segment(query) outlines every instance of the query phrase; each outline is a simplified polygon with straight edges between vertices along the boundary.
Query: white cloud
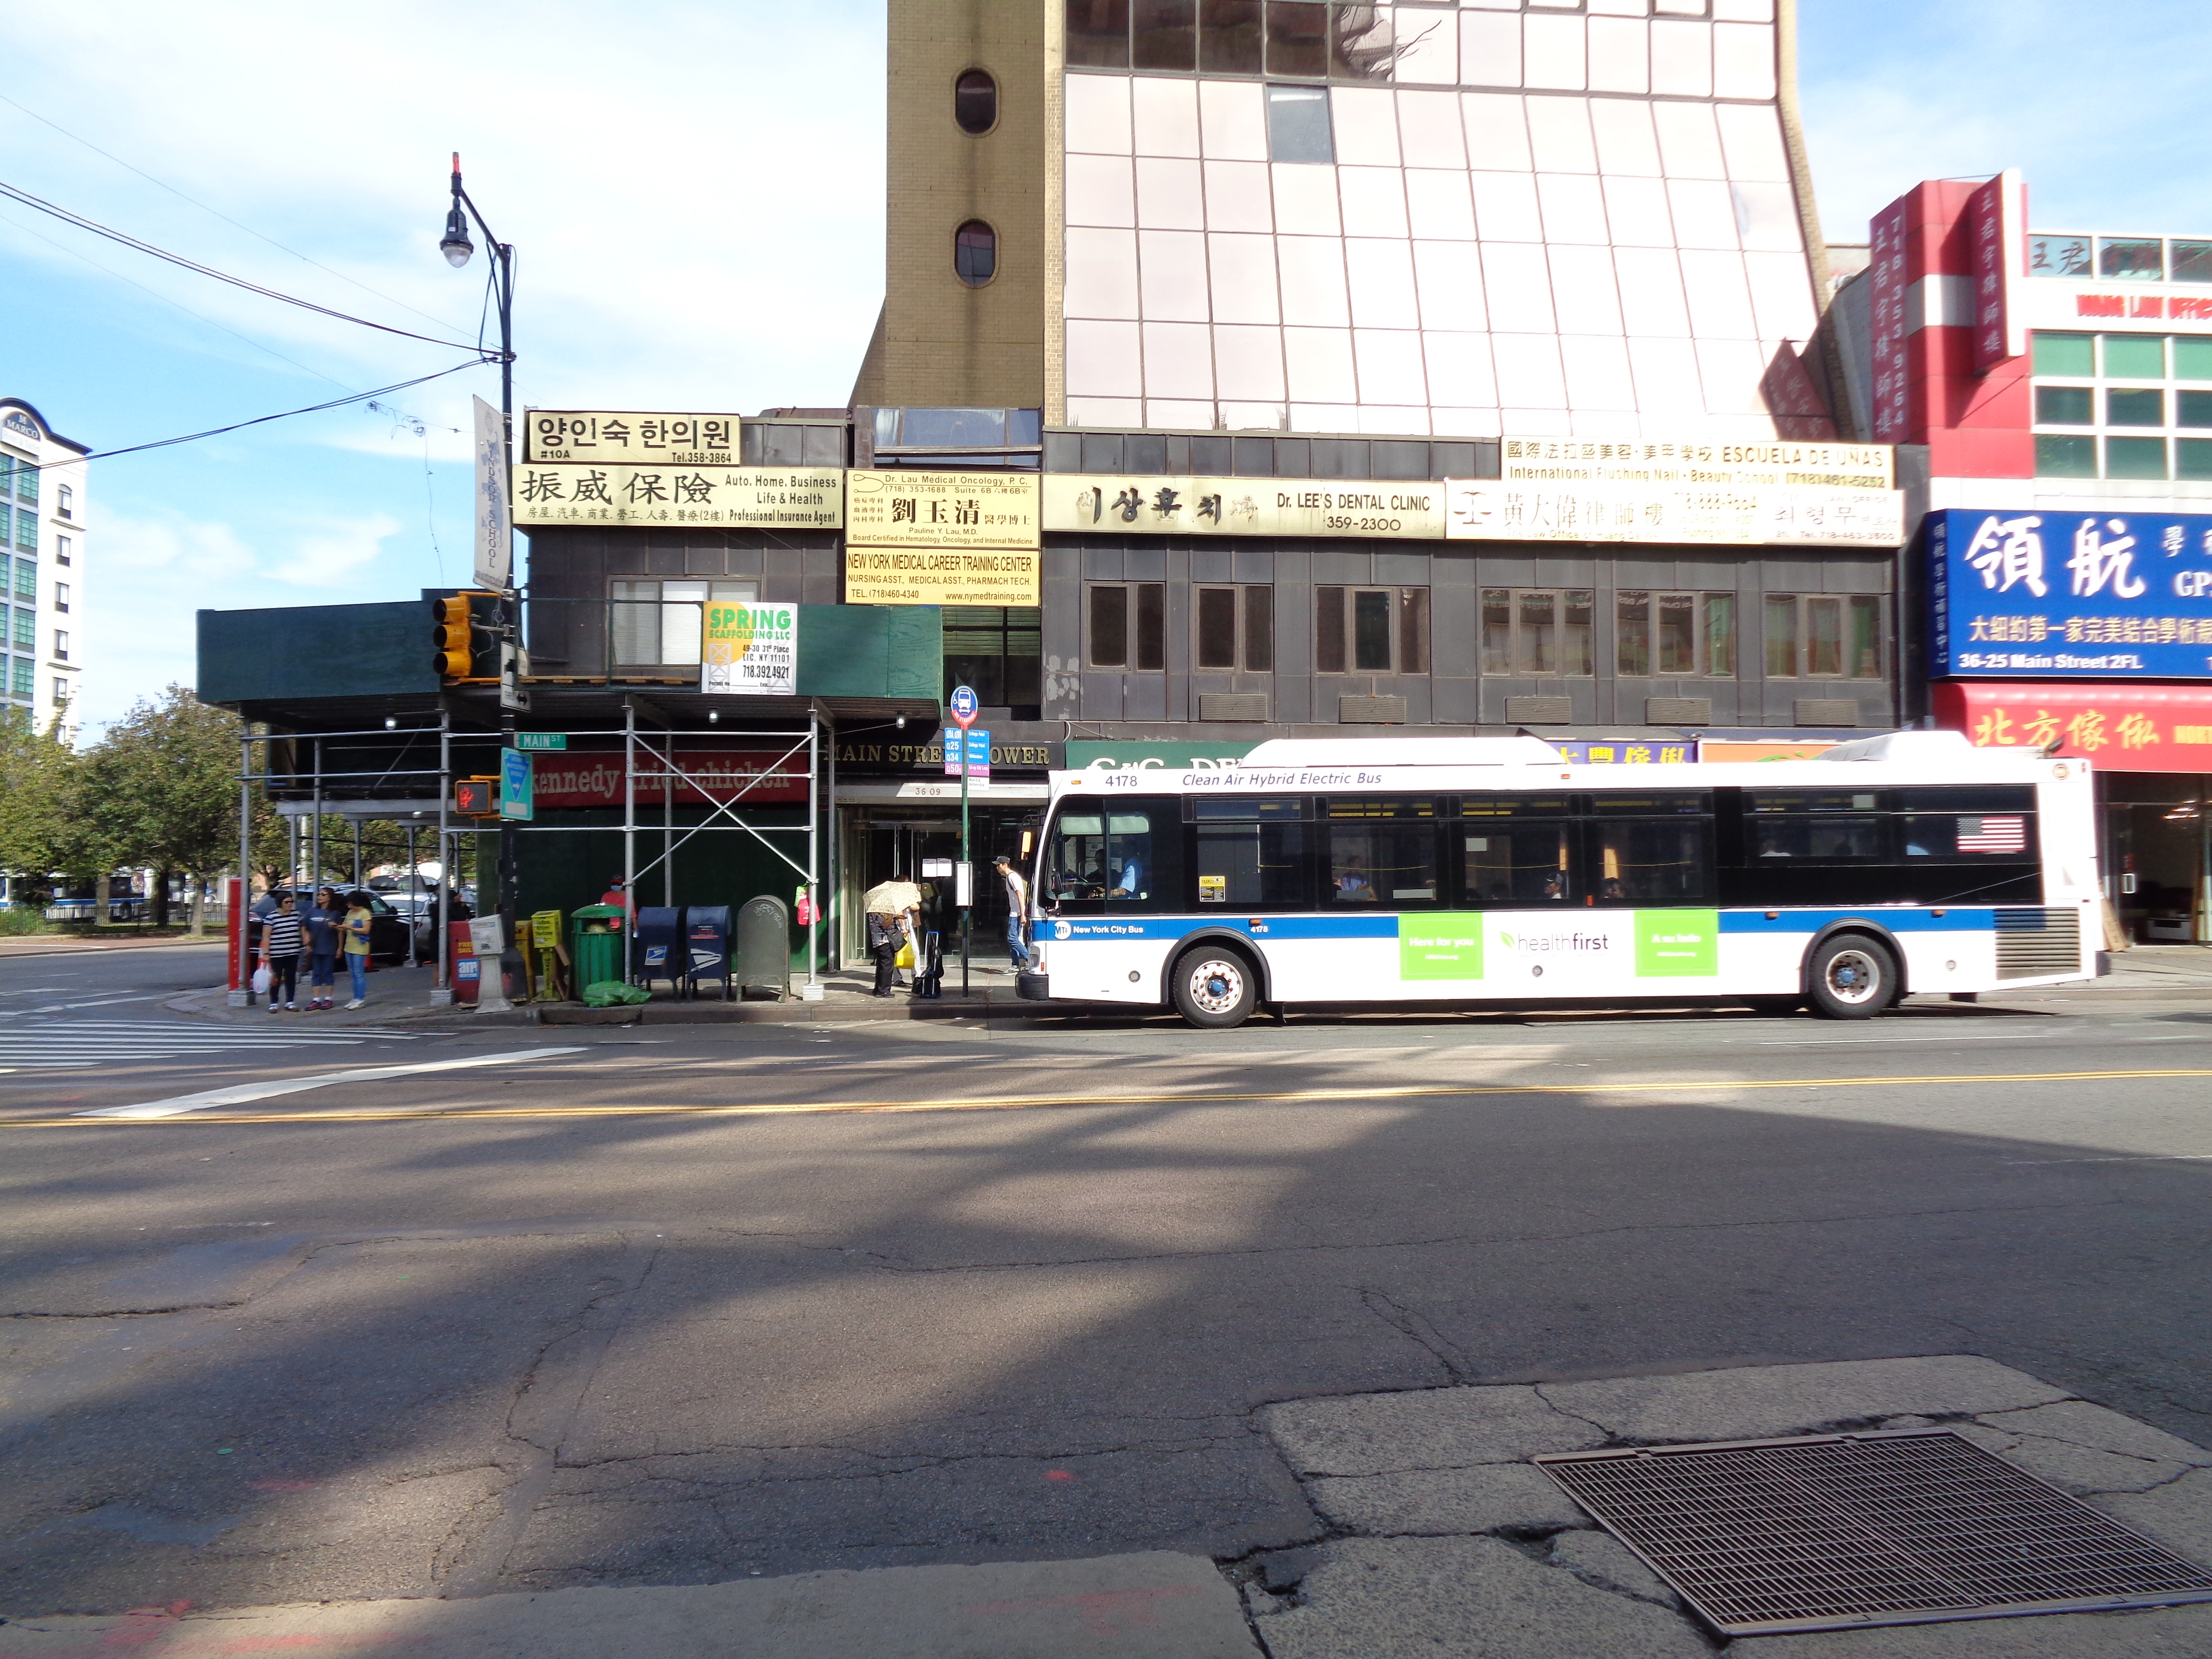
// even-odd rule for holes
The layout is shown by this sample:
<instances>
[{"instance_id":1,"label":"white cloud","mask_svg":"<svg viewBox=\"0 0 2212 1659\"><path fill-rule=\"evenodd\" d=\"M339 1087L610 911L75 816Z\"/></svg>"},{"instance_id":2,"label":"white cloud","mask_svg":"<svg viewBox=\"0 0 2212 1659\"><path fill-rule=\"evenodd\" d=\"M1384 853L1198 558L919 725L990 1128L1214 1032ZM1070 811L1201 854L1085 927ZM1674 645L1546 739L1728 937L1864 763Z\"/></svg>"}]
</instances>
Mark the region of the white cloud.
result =
<instances>
[{"instance_id":1,"label":"white cloud","mask_svg":"<svg viewBox=\"0 0 2212 1659\"><path fill-rule=\"evenodd\" d=\"M105 513L100 515L97 541L97 568L102 575L112 571L130 573L134 590L149 577L172 574L198 581L224 580L246 575L255 569L254 555L229 525L185 520L152 521Z\"/></svg>"},{"instance_id":2,"label":"white cloud","mask_svg":"<svg viewBox=\"0 0 2212 1659\"><path fill-rule=\"evenodd\" d=\"M301 534L293 545L291 556L264 573L272 580L299 586L359 586L351 577L378 557L383 541L402 530L399 521L379 513L362 519L336 523L317 531Z\"/></svg>"}]
</instances>

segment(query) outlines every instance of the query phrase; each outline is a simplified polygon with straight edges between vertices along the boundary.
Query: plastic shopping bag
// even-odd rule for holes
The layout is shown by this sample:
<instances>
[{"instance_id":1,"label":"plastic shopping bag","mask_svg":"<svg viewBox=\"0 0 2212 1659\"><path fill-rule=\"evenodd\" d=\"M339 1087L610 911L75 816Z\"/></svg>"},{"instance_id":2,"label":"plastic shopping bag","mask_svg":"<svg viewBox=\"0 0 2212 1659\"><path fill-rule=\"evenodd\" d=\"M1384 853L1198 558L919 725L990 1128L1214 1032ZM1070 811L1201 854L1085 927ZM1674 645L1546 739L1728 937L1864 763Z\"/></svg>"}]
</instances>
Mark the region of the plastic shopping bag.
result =
<instances>
[{"instance_id":1,"label":"plastic shopping bag","mask_svg":"<svg viewBox=\"0 0 2212 1659\"><path fill-rule=\"evenodd\" d=\"M796 891L793 914L797 926L810 926L814 921L814 908L810 889L801 885Z\"/></svg>"},{"instance_id":2,"label":"plastic shopping bag","mask_svg":"<svg viewBox=\"0 0 2212 1659\"><path fill-rule=\"evenodd\" d=\"M592 1007L605 1007L637 1005L650 1001L650 994L642 988L615 981L601 981L586 986L582 998L585 1006Z\"/></svg>"},{"instance_id":3,"label":"plastic shopping bag","mask_svg":"<svg viewBox=\"0 0 2212 1659\"><path fill-rule=\"evenodd\" d=\"M256 995L265 995L270 988L273 980L272 969L265 961L255 969L251 980L251 989Z\"/></svg>"},{"instance_id":4,"label":"plastic shopping bag","mask_svg":"<svg viewBox=\"0 0 2212 1659\"><path fill-rule=\"evenodd\" d=\"M894 968L909 971L915 967L915 954L912 940L909 937L901 945L894 959Z\"/></svg>"}]
</instances>

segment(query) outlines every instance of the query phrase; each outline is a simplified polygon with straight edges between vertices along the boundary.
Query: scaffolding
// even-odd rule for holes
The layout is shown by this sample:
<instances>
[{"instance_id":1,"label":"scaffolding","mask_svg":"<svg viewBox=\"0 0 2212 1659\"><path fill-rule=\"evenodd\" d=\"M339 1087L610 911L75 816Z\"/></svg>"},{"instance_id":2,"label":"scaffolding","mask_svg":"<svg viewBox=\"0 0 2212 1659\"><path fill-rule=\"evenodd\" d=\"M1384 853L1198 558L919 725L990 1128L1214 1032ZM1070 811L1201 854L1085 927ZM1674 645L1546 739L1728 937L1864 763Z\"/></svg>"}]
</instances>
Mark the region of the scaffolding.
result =
<instances>
[{"instance_id":1,"label":"scaffolding","mask_svg":"<svg viewBox=\"0 0 2212 1659\"><path fill-rule=\"evenodd\" d=\"M252 789L290 794L276 809L289 818L287 884L299 885L301 818L307 820L307 867L313 882L323 877L322 823L325 816L346 817L353 825L355 881L361 878L361 828L366 823L396 822L407 829L410 888L421 864L415 853L420 820L434 813L440 888L434 1006L450 1005L453 997L449 904L441 895L458 893L457 869L462 836L496 836L509 826L525 834L605 834L617 829L623 841L623 887L634 904L637 880L660 869L665 902L674 903L674 854L699 834L748 834L796 875L808 898L806 1000L819 998L823 893L835 895L837 837L830 836L830 869L823 866L824 754L832 770L826 781L834 791L835 745L819 704L809 703L803 729L720 724L716 714L704 728L640 727L635 704L625 699L622 727L529 733L603 742L619 737L623 758L623 814L621 825L454 823L455 752L506 746L507 735L498 732L455 731L448 712L434 725L302 732L249 732L240 738L239 867L242 882L252 868ZM678 740L704 739L755 756L781 743L785 747L744 785L718 800L720 787L677 760ZM781 769L802 753L806 757L807 813L803 825L750 822L738 808L763 783L791 776ZM436 765L325 768L325 744L371 740L399 747L398 759L407 759L417 741L436 738ZM249 930L242 918L234 930L234 1006L252 1003ZM688 789L710 808L701 823L678 826L674 817L677 793ZM279 743L307 746L309 763L277 769L270 746ZM640 868L638 836L659 829L661 850ZM641 783L659 796L659 823L641 820ZM776 839L796 835L805 836L803 862ZM422 788L428 780L430 795L384 793Z\"/></svg>"}]
</instances>

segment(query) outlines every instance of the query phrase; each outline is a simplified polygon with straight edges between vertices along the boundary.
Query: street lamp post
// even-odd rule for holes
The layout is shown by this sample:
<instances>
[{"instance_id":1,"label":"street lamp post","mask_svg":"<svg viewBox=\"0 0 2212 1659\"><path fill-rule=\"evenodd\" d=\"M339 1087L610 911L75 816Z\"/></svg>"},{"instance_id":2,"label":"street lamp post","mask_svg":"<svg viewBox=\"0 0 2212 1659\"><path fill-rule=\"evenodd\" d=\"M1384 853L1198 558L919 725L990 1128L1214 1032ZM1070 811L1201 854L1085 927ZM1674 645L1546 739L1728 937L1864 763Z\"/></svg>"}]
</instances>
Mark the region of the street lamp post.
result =
<instances>
[{"instance_id":1,"label":"street lamp post","mask_svg":"<svg viewBox=\"0 0 2212 1659\"><path fill-rule=\"evenodd\" d=\"M504 471L512 471L514 246L498 240L465 189L458 152L453 155L451 205L439 248L449 264L458 269L467 264L475 249L468 234L471 218L485 240L492 259L492 284L499 328ZM499 906L504 944L500 966L502 981L510 968L520 968L520 957L515 947L515 892L519 832L514 821L501 817L498 854ZM520 662L520 623L518 594L511 566L501 597L501 733L504 748L513 749L517 722L507 693L510 662Z\"/></svg>"}]
</instances>

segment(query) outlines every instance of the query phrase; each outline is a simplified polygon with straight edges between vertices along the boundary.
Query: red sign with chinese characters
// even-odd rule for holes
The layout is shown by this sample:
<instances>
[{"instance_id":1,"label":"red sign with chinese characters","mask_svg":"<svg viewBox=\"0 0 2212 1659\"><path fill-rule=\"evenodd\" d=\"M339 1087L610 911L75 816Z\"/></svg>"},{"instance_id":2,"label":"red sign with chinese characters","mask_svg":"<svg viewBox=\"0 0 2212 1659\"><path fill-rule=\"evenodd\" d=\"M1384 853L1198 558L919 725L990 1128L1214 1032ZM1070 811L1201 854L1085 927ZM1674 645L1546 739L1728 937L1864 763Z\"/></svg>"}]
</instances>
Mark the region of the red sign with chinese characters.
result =
<instances>
[{"instance_id":1,"label":"red sign with chinese characters","mask_svg":"<svg viewBox=\"0 0 2212 1659\"><path fill-rule=\"evenodd\" d=\"M2013 302L2013 283L2021 261L2025 191L2018 170L2008 169L1977 189L1968 199L1964 217L1969 241L1973 288L1973 362L1976 373L1984 374L2001 362L2022 355L2027 344Z\"/></svg>"},{"instance_id":2,"label":"red sign with chinese characters","mask_svg":"<svg viewBox=\"0 0 2212 1659\"><path fill-rule=\"evenodd\" d=\"M1968 683L1938 682L1931 687L1936 725L1965 732L1978 747L2051 748L2058 757L2087 759L2106 770L2212 774L2212 685L2187 687L2133 684Z\"/></svg>"}]
</instances>

